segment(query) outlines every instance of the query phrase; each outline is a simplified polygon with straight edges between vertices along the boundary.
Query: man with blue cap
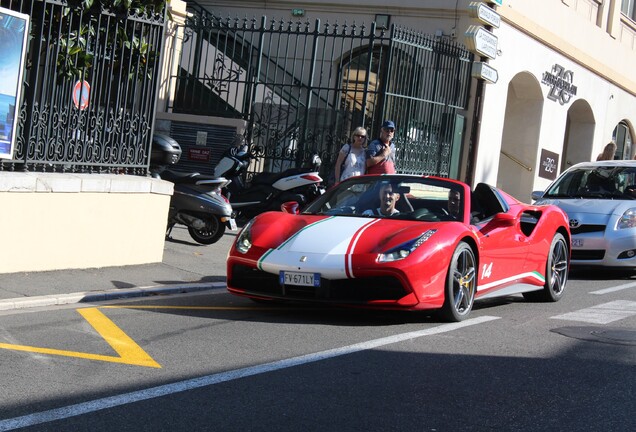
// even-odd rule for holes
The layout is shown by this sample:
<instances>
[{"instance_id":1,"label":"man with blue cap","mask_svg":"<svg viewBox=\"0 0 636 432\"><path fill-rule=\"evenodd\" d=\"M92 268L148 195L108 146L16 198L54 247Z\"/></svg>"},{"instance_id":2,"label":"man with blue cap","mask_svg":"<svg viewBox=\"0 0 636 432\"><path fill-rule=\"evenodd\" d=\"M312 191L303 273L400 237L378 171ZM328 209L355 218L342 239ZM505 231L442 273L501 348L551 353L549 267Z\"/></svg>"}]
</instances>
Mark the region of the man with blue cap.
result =
<instances>
[{"instance_id":1,"label":"man with blue cap","mask_svg":"<svg viewBox=\"0 0 636 432\"><path fill-rule=\"evenodd\" d=\"M391 174L395 173L395 147L392 141L395 134L395 125L393 121L387 120L382 124L379 138L373 141L368 145L366 165L367 167L366 174Z\"/></svg>"}]
</instances>

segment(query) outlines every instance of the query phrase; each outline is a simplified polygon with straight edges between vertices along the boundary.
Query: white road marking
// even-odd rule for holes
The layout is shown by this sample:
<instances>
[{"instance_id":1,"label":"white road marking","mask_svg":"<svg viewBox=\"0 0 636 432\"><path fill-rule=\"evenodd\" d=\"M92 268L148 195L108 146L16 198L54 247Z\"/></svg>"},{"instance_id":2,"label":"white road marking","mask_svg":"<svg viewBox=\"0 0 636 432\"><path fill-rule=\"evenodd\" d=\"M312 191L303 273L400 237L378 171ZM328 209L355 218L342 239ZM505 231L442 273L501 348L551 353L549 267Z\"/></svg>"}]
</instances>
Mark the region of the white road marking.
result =
<instances>
[{"instance_id":1,"label":"white road marking","mask_svg":"<svg viewBox=\"0 0 636 432\"><path fill-rule=\"evenodd\" d=\"M607 303L556 316L550 318L557 319L575 321L579 321L597 324L606 324L636 315L636 302L630 301L618 300Z\"/></svg>"},{"instance_id":2,"label":"white road marking","mask_svg":"<svg viewBox=\"0 0 636 432\"><path fill-rule=\"evenodd\" d=\"M636 283L627 283L629 284L625 284L617 286L590 292L590 294L601 295L614 292L636 287Z\"/></svg>"},{"instance_id":3,"label":"white road marking","mask_svg":"<svg viewBox=\"0 0 636 432\"><path fill-rule=\"evenodd\" d=\"M0 431L7 431L82 415L97 411L164 396L256 375L337 357L421 337L450 332L458 329L499 319L499 317L483 316L456 323L445 324L432 328L400 334L333 349L226 372L219 373L124 394L108 397L86 402L0 421Z\"/></svg>"}]
</instances>

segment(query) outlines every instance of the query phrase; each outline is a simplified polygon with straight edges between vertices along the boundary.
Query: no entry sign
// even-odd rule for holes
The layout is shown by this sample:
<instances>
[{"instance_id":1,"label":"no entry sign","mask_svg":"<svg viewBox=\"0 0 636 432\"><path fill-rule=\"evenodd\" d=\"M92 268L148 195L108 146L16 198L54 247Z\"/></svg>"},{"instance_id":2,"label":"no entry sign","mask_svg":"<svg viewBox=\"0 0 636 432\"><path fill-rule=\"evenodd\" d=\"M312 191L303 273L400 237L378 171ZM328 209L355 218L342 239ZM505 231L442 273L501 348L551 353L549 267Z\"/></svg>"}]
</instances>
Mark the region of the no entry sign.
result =
<instances>
[{"instance_id":1,"label":"no entry sign","mask_svg":"<svg viewBox=\"0 0 636 432\"><path fill-rule=\"evenodd\" d=\"M80 81L78 80L75 84L73 90L72 96L73 102L76 108L83 110L87 108L89 104L90 86L88 82L84 80Z\"/></svg>"}]
</instances>

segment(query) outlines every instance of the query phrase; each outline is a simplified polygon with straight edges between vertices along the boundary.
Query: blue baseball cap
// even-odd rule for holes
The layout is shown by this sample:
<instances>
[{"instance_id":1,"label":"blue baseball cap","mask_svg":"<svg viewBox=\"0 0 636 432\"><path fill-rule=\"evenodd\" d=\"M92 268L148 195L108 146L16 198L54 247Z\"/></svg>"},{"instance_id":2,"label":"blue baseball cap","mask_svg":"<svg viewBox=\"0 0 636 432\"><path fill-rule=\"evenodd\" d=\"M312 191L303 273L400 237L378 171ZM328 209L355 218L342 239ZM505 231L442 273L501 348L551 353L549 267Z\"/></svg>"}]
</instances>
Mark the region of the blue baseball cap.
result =
<instances>
[{"instance_id":1,"label":"blue baseball cap","mask_svg":"<svg viewBox=\"0 0 636 432\"><path fill-rule=\"evenodd\" d=\"M389 120L385 121L384 121L381 127L384 128L390 128L395 129L395 125L393 121Z\"/></svg>"}]
</instances>

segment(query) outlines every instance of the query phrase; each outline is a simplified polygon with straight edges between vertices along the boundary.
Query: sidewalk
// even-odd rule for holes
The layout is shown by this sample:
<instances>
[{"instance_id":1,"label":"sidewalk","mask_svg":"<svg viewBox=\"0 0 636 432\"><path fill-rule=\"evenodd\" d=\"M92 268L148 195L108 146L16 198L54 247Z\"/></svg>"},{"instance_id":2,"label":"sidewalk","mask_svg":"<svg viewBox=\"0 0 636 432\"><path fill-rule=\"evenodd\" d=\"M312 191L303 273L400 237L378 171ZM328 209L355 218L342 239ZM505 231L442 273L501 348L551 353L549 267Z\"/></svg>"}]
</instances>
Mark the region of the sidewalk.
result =
<instances>
[{"instance_id":1,"label":"sidewalk","mask_svg":"<svg viewBox=\"0 0 636 432\"><path fill-rule=\"evenodd\" d=\"M213 289L222 289L225 285L225 257L237 232L228 231L216 244L206 246L197 244L189 236L186 229L175 227L172 234L172 239L165 242L163 259L162 263L93 269L79 269L39 272L0 274L0 311L5 310L107 300L161 294L172 294Z\"/></svg>"}]
</instances>

